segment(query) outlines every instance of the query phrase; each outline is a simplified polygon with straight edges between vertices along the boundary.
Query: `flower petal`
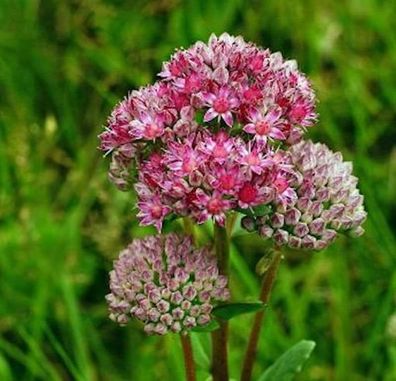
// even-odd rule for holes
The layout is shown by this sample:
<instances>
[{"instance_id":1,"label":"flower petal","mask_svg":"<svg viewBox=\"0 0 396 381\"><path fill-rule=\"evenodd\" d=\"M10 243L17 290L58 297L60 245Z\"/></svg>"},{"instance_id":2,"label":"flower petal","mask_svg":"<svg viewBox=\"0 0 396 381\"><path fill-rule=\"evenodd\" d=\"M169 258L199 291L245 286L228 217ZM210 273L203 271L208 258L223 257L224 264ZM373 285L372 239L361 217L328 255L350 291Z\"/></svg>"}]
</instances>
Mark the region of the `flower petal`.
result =
<instances>
[{"instance_id":1,"label":"flower petal","mask_svg":"<svg viewBox=\"0 0 396 381\"><path fill-rule=\"evenodd\" d=\"M230 127L232 127L233 123L233 117L231 112L229 111L228 111L224 114L222 114L222 117L226 124Z\"/></svg>"},{"instance_id":2,"label":"flower petal","mask_svg":"<svg viewBox=\"0 0 396 381\"><path fill-rule=\"evenodd\" d=\"M269 134L269 136L275 139L281 140L285 140L286 138L286 137L282 131L280 129L276 128L272 128Z\"/></svg>"},{"instance_id":3,"label":"flower petal","mask_svg":"<svg viewBox=\"0 0 396 381\"><path fill-rule=\"evenodd\" d=\"M243 129L246 132L251 134L255 134L256 133L255 126L253 123L248 123L250 124L245 125Z\"/></svg>"},{"instance_id":4,"label":"flower petal","mask_svg":"<svg viewBox=\"0 0 396 381\"><path fill-rule=\"evenodd\" d=\"M272 124L278 120L282 114L281 109L277 108L279 109L274 109L269 112L266 116L265 118L268 123Z\"/></svg>"},{"instance_id":5,"label":"flower petal","mask_svg":"<svg viewBox=\"0 0 396 381\"><path fill-rule=\"evenodd\" d=\"M214 119L218 114L213 108L209 108L206 112L204 116L204 121L207 122L208 122Z\"/></svg>"},{"instance_id":6,"label":"flower petal","mask_svg":"<svg viewBox=\"0 0 396 381\"><path fill-rule=\"evenodd\" d=\"M218 83L221 85L223 85L227 83L229 79L229 75L228 70L223 66L219 66L213 73L213 79Z\"/></svg>"}]
</instances>

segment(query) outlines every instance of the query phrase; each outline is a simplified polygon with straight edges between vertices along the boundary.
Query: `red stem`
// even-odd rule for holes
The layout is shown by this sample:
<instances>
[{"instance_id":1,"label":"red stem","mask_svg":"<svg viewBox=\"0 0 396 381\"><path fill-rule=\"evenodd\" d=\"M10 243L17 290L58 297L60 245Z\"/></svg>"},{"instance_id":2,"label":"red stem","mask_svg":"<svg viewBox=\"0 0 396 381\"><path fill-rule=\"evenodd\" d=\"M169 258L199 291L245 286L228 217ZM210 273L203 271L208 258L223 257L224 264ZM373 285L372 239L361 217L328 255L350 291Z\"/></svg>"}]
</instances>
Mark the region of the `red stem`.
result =
<instances>
[{"instance_id":1,"label":"red stem","mask_svg":"<svg viewBox=\"0 0 396 381\"><path fill-rule=\"evenodd\" d=\"M228 333L228 323L224 321L219 321L220 328L213 332L212 333L212 369L213 381L229 381L228 366L228 353L227 349ZM214 226L214 240L219 272L222 275L228 276L229 270L229 242L226 228L220 226L215 223Z\"/></svg>"},{"instance_id":2,"label":"red stem","mask_svg":"<svg viewBox=\"0 0 396 381\"><path fill-rule=\"evenodd\" d=\"M189 335L181 334L180 337L184 356L185 368L186 380L189 381L196 381L196 376L195 365L193 357L193 354L191 340Z\"/></svg>"},{"instance_id":3,"label":"red stem","mask_svg":"<svg viewBox=\"0 0 396 381\"><path fill-rule=\"evenodd\" d=\"M250 381L251 379L253 368L257 350L257 346L261 329L263 319L265 315L265 309L256 313L252 329L250 335L247 349L246 351L240 381ZM268 303L270 295L277 273L282 256L280 251L276 249L275 255L269 268L263 280L260 296L260 300L264 303Z\"/></svg>"}]
</instances>

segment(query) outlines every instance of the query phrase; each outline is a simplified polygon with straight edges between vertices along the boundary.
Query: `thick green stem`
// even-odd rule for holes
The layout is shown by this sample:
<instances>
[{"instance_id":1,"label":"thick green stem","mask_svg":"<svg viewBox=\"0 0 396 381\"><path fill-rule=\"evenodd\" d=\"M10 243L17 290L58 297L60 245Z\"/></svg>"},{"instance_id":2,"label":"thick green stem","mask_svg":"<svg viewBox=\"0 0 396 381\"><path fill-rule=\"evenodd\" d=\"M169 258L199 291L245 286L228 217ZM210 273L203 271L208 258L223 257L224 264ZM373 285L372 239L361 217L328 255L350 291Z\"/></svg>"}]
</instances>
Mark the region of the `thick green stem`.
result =
<instances>
[{"instance_id":1,"label":"thick green stem","mask_svg":"<svg viewBox=\"0 0 396 381\"><path fill-rule=\"evenodd\" d=\"M190 336L188 335L181 334L180 337L183 351L185 367L186 381L196 381L196 374L195 365L193 357L193 353L191 341Z\"/></svg>"},{"instance_id":2,"label":"thick green stem","mask_svg":"<svg viewBox=\"0 0 396 381\"><path fill-rule=\"evenodd\" d=\"M229 381L228 368L228 353L227 349L228 333L228 323L224 321L219 321L221 327L212 333L212 369L213 381ZM217 258L217 263L220 275L228 276L229 270L229 241L226 228L220 226L215 223L214 226L214 238L215 250Z\"/></svg>"},{"instance_id":3,"label":"thick green stem","mask_svg":"<svg viewBox=\"0 0 396 381\"><path fill-rule=\"evenodd\" d=\"M247 349L245 353L244 361L240 381L250 381L252 375L253 367L256 355L258 342L263 319L265 315L265 309L255 314L253 326L250 335ZM268 303L270 295L277 273L282 256L280 250L276 250L275 254L270 266L267 271L265 277L264 276L260 296L260 300L264 303Z\"/></svg>"}]
</instances>

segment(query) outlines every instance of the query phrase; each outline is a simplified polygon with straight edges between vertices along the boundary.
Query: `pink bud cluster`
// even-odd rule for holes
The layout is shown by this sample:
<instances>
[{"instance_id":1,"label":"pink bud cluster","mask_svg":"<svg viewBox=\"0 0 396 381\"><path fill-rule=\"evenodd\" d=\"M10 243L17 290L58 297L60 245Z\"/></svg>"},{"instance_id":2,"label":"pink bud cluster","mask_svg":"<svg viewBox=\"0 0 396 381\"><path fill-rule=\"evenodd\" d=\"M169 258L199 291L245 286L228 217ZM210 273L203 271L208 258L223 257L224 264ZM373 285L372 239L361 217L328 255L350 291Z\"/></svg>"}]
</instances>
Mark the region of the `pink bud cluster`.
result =
<instances>
[{"instance_id":1,"label":"pink bud cluster","mask_svg":"<svg viewBox=\"0 0 396 381\"><path fill-rule=\"evenodd\" d=\"M337 232L346 232L353 236L361 236L364 232L362 225L367 215L363 206L363 197L357 188L358 179L352 175L352 163L343 161L341 153L334 153L326 146L319 143L315 144L310 141L303 141L290 148L291 160L297 176L293 185L297 192L297 198L294 203L287 205L274 202L268 214L255 218L248 217L244 219L243 226L249 230L257 229L260 235L267 239L272 239L278 246L285 245L294 248L315 249L319 250L325 248L336 238Z\"/></svg>"},{"instance_id":2,"label":"pink bud cluster","mask_svg":"<svg viewBox=\"0 0 396 381\"><path fill-rule=\"evenodd\" d=\"M144 330L149 334L157 334L162 335L168 332L184 333L197 326L206 326L211 320L211 311L216 303L226 301L229 297L226 277L219 275L215 258L207 248L199 249L194 249L190 238L174 234L170 234L162 236L151 236L140 239L136 239L124 250L120 254L119 258L114 263L114 268L110 273L110 285L111 293L106 296L109 306L110 318L124 326L133 316L144 323Z\"/></svg>"},{"instance_id":3,"label":"pink bud cluster","mask_svg":"<svg viewBox=\"0 0 396 381\"><path fill-rule=\"evenodd\" d=\"M314 93L307 78L298 70L295 61L285 61L279 53L271 53L241 39L224 34L219 37L212 35L207 45L199 41L187 50L180 50L173 55L170 61L165 63L156 83L129 94L112 112L106 129L101 135L101 149L113 155L110 177L121 189L128 189L131 185L130 175L133 167L138 170L138 180L135 185L138 195L139 218L143 225L153 224L160 230L165 217L170 214L189 215L200 224L210 218L223 225L226 211L239 207L244 208L279 200L287 203L295 196L287 181L292 169L286 165L283 148L300 140L305 128L313 125L316 119Z\"/></svg>"}]
</instances>

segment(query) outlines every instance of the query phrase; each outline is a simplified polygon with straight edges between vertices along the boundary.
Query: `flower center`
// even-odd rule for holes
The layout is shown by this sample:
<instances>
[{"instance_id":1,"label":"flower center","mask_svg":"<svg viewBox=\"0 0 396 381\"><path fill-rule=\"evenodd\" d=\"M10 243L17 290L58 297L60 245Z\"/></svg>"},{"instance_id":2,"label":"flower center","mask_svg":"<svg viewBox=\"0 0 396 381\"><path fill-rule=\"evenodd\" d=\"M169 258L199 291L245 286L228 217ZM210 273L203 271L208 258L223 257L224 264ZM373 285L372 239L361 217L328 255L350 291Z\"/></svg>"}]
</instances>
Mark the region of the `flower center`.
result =
<instances>
[{"instance_id":1,"label":"flower center","mask_svg":"<svg viewBox=\"0 0 396 381\"><path fill-rule=\"evenodd\" d=\"M279 194L283 193L288 187L289 185L287 180L281 177L278 177L274 182L274 186Z\"/></svg>"},{"instance_id":2,"label":"flower center","mask_svg":"<svg viewBox=\"0 0 396 381\"><path fill-rule=\"evenodd\" d=\"M190 191L192 192L187 193L186 197L186 201L188 205L191 205L195 202L197 198L196 197L195 191Z\"/></svg>"},{"instance_id":3,"label":"flower center","mask_svg":"<svg viewBox=\"0 0 396 381\"><path fill-rule=\"evenodd\" d=\"M257 134L262 135L267 135L270 129L270 126L268 122L264 121L260 121L255 124L255 129L257 133Z\"/></svg>"},{"instance_id":4,"label":"flower center","mask_svg":"<svg viewBox=\"0 0 396 381\"><path fill-rule=\"evenodd\" d=\"M210 200L209 201L207 205L207 209L210 214L215 215L220 213L222 209L222 203L221 199L215 198L214 198Z\"/></svg>"},{"instance_id":5,"label":"flower center","mask_svg":"<svg viewBox=\"0 0 396 381\"><path fill-rule=\"evenodd\" d=\"M158 205L154 205L151 209L151 213L153 218L161 218L162 216L162 207Z\"/></svg>"},{"instance_id":6,"label":"flower center","mask_svg":"<svg viewBox=\"0 0 396 381\"><path fill-rule=\"evenodd\" d=\"M234 176L230 174L226 174L222 176L221 175L220 180L221 188L224 190L231 190L235 185L235 176Z\"/></svg>"},{"instance_id":7,"label":"flower center","mask_svg":"<svg viewBox=\"0 0 396 381\"><path fill-rule=\"evenodd\" d=\"M145 126L145 134L146 138L151 139L161 135L163 129L156 124L154 123L150 123Z\"/></svg>"},{"instance_id":8,"label":"flower center","mask_svg":"<svg viewBox=\"0 0 396 381\"><path fill-rule=\"evenodd\" d=\"M254 88L250 88L245 91L244 92L243 94L246 100L251 101L253 101L259 98L261 94L260 90Z\"/></svg>"},{"instance_id":9,"label":"flower center","mask_svg":"<svg viewBox=\"0 0 396 381\"><path fill-rule=\"evenodd\" d=\"M258 193L257 189L251 184L249 183L245 183L238 193L238 196L241 201L248 204L251 203L256 200Z\"/></svg>"},{"instance_id":10,"label":"flower center","mask_svg":"<svg viewBox=\"0 0 396 381\"><path fill-rule=\"evenodd\" d=\"M197 163L195 159L193 158L191 158L183 161L182 170L185 172L189 173L193 171L197 166Z\"/></svg>"},{"instance_id":11,"label":"flower center","mask_svg":"<svg viewBox=\"0 0 396 381\"><path fill-rule=\"evenodd\" d=\"M229 103L227 99L223 97L216 99L213 104L213 107L216 112L220 114L227 112L229 108Z\"/></svg>"},{"instance_id":12,"label":"flower center","mask_svg":"<svg viewBox=\"0 0 396 381\"><path fill-rule=\"evenodd\" d=\"M227 152L223 145L216 145L214 149L213 150L213 156L216 158L226 158L227 154Z\"/></svg>"},{"instance_id":13,"label":"flower center","mask_svg":"<svg viewBox=\"0 0 396 381\"><path fill-rule=\"evenodd\" d=\"M246 163L250 166L258 165L260 162L259 158L255 154L251 153L246 156Z\"/></svg>"},{"instance_id":14,"label":"flower center","mask_svg":"<svg viewBox=\"0 0 396 381\"><path fill-rule=\"evenodd\" d=\"M145 180L149 186L154 187L158 187L158 184L149 174L145 174L143 175Z\"/></svg>"},{"instance_id":15,"label":"flower center","mask_svg":"<svg viewBox=\"0 0 396 381\"><path fill-rule=\"evenodd\" d=\"M201 82L198 76L190 75L192 76L187 77L185 83L185 88L187 92L196 92L200 89L201 83Z\"/></svg>"},{"instance_id":16,"label":"flower center","mask_svg":"<svg viewBox=\"0 0 396 381\"><path fill-rule=\"evenodd\" d=\"M293 119L297 121L301 121L306 115L306 111L304 107L301 105L297 105L299 106L294 107L290 114L290 115Z\"/></svg>"}]
</instances>

